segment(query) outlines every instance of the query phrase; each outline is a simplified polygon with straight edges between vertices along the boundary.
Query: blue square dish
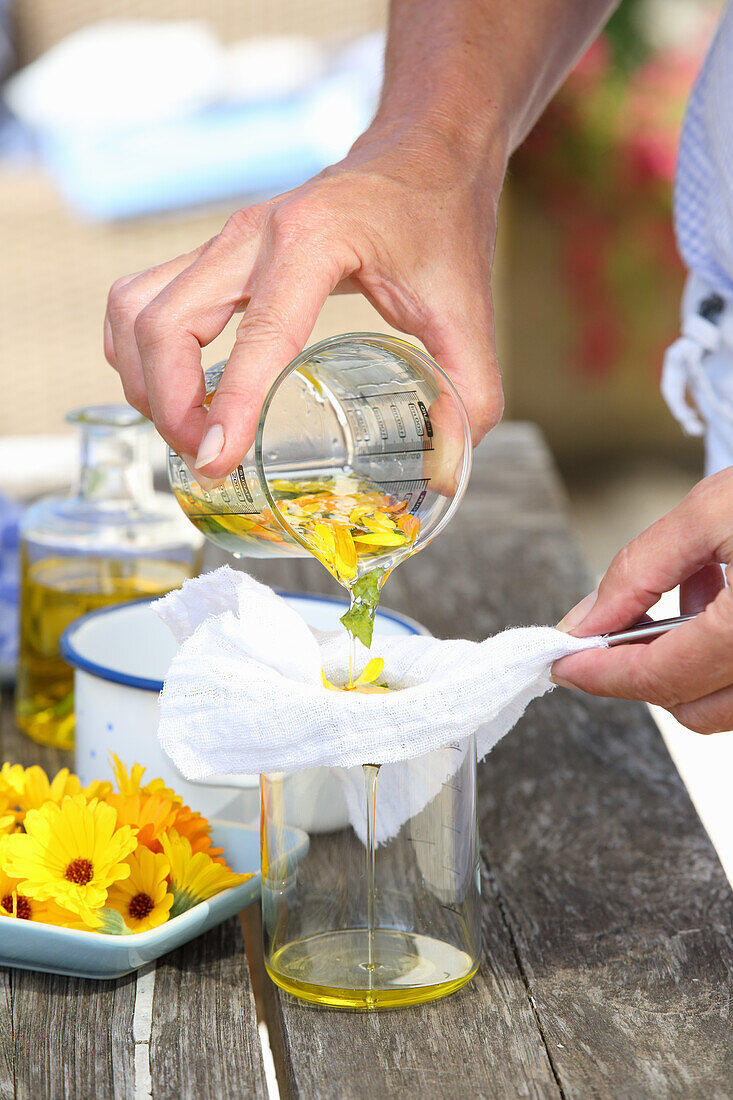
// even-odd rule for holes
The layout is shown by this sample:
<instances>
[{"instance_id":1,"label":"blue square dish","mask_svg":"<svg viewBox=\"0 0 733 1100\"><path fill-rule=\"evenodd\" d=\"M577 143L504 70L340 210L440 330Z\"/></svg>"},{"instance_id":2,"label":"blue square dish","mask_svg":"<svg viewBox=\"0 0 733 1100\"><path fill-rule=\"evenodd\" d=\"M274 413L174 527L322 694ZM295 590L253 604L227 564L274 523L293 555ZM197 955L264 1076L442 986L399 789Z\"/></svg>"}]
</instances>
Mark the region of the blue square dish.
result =
<instances>
[{"instance_id":1,"label":"blue square dish","mask_svg":"<svg viewBox=\"0 0 733 1100\"><path fill-rule=\"evenodd\" d=\"M239 873L253 873L251 878L241 885L224 891L153 930L119 936L61 928L41 923L9 918L0 920L0 965L94 979L106 979L122 977L155 960L231 917L259 898L261 883L258 827L212 822L212 836L215 844L223 849L229 865ZM295 864L306 854L309 843L307 834L297 829L291 829L290 857Z\"/></svg>"}]
</instances>

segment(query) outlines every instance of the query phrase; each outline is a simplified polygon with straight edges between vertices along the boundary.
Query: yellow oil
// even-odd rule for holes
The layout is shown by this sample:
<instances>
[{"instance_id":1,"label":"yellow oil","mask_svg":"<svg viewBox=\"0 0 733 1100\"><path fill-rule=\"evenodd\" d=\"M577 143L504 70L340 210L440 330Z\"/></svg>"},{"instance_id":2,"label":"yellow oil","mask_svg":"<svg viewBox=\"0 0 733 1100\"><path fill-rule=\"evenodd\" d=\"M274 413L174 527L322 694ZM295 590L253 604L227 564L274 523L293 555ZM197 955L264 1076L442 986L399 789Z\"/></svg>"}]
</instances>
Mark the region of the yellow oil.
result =
<instances>
[{"instance_id":1,"label":"yellow oil","mask_svg":"<svg viewBox=\"0 0 733 1100\"><path fill-rule=\"evenodd\" d=\"M64 749L74 747L73 671L59 655L59 638L68 625L87 612L138 598L158 596L180 586L191 573L190 567L182 562L151 558L71 557L51 557L32 563L24 547L21 552L21 615L19 657L16 696L16 720L22 731L36 741Z\"/></svg>"},{"instance_id":2,"label":"yellow oil","mask_svg":"<svg viewBox=\"0 0 733 1100\"><path fill-rule=\"evenodd\" d=\"M317 478L274 479L269 486L279 512L308 548L346 589L378 559L382 563L387 560L390 568L411 552L420 528L419 520L408 512L407 504L353 474L340 471L325 472ZM221 510L223 505L214 506L209 493L187 478L172 482L174 495L189 520L206 536L236 555L289 552L290 546L278 521L268 506L260 513ZM235 504L231 489L221 488L228 506ZM243 485L243 475L238 475L238 485Z\"/></svg>"},{"instance_id":3,"label":"yellow oil","mask_svg":"<svg viewBox=\"0 0 733 1100\"><path fill-rule=\"evenodd\" d=\"M276 952L267 962L268 974L279 987L300 998L325 1006L362 1009L390 1008L413 1005L449 995L467 983L477 971L478 963L471 955L448 943L425 935L378 927L372 930L373 969L369 970L370 932L369 928L355 928L321 933L290 942Z\"/></svg>"}]
</instances>

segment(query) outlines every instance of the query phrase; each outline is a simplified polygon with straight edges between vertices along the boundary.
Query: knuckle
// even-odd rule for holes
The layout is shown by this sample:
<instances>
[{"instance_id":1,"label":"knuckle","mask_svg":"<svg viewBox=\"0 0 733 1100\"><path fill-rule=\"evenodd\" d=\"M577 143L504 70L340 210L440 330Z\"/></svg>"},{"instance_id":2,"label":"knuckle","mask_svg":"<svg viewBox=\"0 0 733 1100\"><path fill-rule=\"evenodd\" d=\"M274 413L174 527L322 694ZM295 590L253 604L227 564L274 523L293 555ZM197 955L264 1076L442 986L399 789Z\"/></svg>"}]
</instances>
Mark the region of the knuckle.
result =
<instances>
[{"instance_id":1,"label":"knuckle","mask_svg":"<svg viewBox=\"0 0 733 1100\"><path fill-rule=\"evenodd\" d=\"M232 214L227 220L219 234L219 239L225 242L238 241L249 236L260 228L262 215L259 207L251 206L239 210Z\"/></svg>"},{"instance_id":2,"label":"knuckle","mask_svg":"<svg viewBox=\"0 0 733 1100\"><path fill-rule=\"evenodd\" d=\"M500 421L504 410L504 397L503 392L500 388L495 390L482 389L472 396L470 414L472 431L482 437Z\"/></svg>"},{"instance_id":3,"label":"knuckle","mask_svg":"<svg viewBox=\"0 0 733 1100\"><path fill-rule=\"evenodd\" d=\"M131 285L129 278L116 281L111 287L108 295L107 308L111 323L114 324L127 319L132 315L137 313L139 308L139 300Z\"/></svg>"},{"instance_id":4,"label":"knuckle","mask_svg":"<svg viewBox=\"0 0 733 1100\"><path fill-rule=\"evenodd\" d=\"M235 345L245 345L249 348L276 343L292 360L300 351L301 347L292 330L292 323L283 310L271 304L264 312L248 310L237 331Z\"/></svg>"},{"instance_id":5,"label":"knuckle","mask_svg":"<svg viewBox=\"0 0 733 1100\"><path fill-rule=\"evenodd\" d=\"M137 315L134 322L134 331L136 340L140 348L153 346L158 342L165 327L165 316L157 306L150 304L141 310Z\"/></svg>"},{"instance_id":6,"label":"knuckle","mask_svg":"<svg viewBox=\"0 0 733 1100\"><path fill-rule=\"evenodd\" d=\"M306 237L311 241L315 235L322 233L324 221L321 213L315 204L307 200L300 199L273 207L269 217L268 230L275 247L284 248Z\"/></svg>"},{"instance_id":7,"label":"knuckle","mask_svg":"<svg viewBox=\"0 0 733 1100\"><path fill-rule=\"evenodd\" d=\"M605 579L620 585L627 585L631 583L633 578L633 571L631 563L631 556L630 545L624 545L614 556L608 568Z\"/></svg>"}]
</instances>

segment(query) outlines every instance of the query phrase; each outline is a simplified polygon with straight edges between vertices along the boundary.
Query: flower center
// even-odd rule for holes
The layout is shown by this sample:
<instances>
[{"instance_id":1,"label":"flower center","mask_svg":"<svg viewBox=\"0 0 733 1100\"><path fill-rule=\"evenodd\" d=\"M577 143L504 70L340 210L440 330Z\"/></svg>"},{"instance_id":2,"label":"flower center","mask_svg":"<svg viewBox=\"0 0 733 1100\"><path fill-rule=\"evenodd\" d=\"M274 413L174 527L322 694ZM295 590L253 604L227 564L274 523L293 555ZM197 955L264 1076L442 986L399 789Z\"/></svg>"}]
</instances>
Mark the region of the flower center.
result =
<instances>
[{"instance_id":1,"label":"flower center","mask_svg":"<svg viewBox=\"0 0 733 1100\"><path fill-rule=\"evenodd\" d=\"M130 916L136 920L142 920L150 914L154 908L154 904L149 895L141 892L134 896L129 903L128 910Z\"/></svg>"},{"instance_id":2,"label":"flower center","mask_svg":"<svg viewBox=\"0 0 733 1100\"><path fill-rule=\"evenodd\" d=\"M30 919L32 914L30 900L21 895L17 895L16 914L17 918L26 920ZM5 911L12 914L13 908L13 899L11 894L3 896L0 903Z\"/></svg>"},{"instance_id":3,"label":"flower center","mask_svg":"<svg viewBox=\"0 0 733 1100\"><path fill-rule=\"evenodd\" d=\"M64 877L69 881L75 884L82 886L87 884L92 880L94 872L93 864L90 860L83 858L78 858L73 860L67 867L64 873Z\"/></svg>"}]
</instances>

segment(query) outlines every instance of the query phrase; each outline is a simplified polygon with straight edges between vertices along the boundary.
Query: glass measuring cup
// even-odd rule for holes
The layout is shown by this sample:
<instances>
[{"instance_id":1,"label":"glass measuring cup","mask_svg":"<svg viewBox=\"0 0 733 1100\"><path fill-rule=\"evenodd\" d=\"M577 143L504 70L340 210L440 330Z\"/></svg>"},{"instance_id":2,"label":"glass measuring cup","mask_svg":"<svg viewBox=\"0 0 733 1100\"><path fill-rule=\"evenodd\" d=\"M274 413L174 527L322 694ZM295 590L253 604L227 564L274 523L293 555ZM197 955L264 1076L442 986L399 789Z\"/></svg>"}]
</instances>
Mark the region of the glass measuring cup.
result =
<instances>
[{"instance_id":1,"label":"glass measuring cup","mask_svg":"<svg viewBox=\"0 0 733 1100\"><path fill-rule=\"evenodd\" d=\"M347 582L378 566L388 572L400 558L425 546L442 530L463 496L471 466L470 427L464 407L452 383L431 357L403 340L380 334L361 333L332 337L305 350L278 377L264 402L255 443L245 459L220 485L204 484L173 451L169 451L169 478L174 494L189 519L211 540L238 556L273 557L314 554L324 560L325 550L310 518L302 516L303 507L313 508L312 496L329 491L332 500L372 493L371 502L379 514L371 526L357 522L352 529L356 548L354 569ZM227 365L222 362L205 373L207 393L214 393ZM343 525L347 518L344 513L336 523Z\"/></svg>"},{"instance_id":2,"label":"glass measuring cup","mask_svg":"<svg viewBox=\"0 0 733 1100\"><path fill-rule=\"evenodd\" d=\"M476 801L476 748L474 736L403 763L327 769L328 782L339 781L348 805L349 825L330 832L311 836L308 854L295 866L287 851L291 822L333 797L324 777L314 770L296 773L300 782L297 787L282 773L261 776L261 897L266 970L277 985L296 996L324 1006L364 1009L408 1006L445 996L460 988L477 972L481 951L479 855Z\"/></svg>"}]
</instances>

